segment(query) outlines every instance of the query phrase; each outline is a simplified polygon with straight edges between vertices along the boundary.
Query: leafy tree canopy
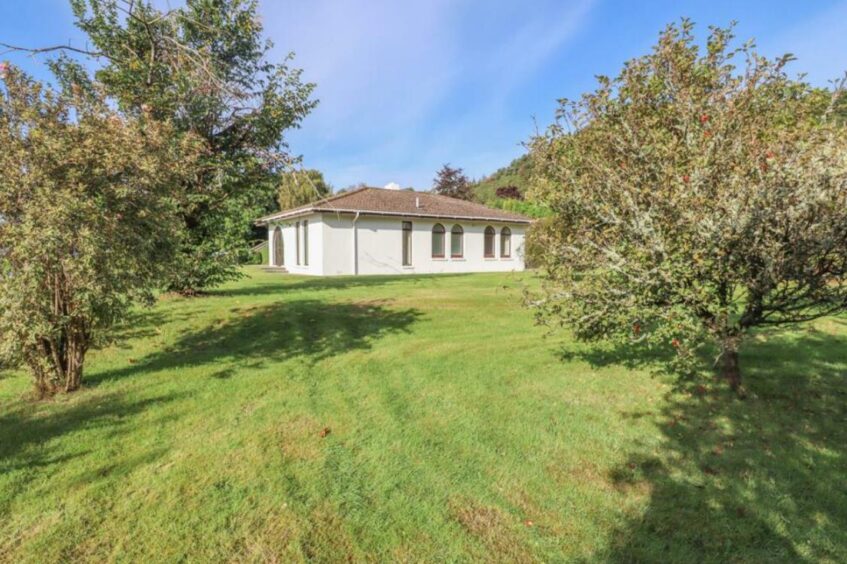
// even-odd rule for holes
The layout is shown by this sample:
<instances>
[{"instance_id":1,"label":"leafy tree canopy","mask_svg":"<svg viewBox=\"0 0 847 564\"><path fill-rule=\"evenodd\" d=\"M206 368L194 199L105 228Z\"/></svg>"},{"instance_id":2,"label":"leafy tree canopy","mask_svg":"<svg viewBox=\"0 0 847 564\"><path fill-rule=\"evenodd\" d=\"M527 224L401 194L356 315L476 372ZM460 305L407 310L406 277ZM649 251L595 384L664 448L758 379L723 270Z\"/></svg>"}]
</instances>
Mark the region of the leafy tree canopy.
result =
<instances>
[{"instance_id":1,"label":"leafy tree canopy","mask_svg":"<svg viewBox=\"0 0 847 564\"><path fill-rule=\"evenodd\" d=\"M472 186L476 199L489 205L496 205L497 199L502 197L497 194L497 190L504 187L514 186L525 196L529 190L532 179L532 161L529 155L525 154L515 159L511 163L472 183Z\"/></svg>"},{"instance_id":2,"label":"leafy tree canopy","mask_svg":"<svg viewBox=\"0 0 847 564\"><path fill-rule=\"evenodd\" d=\"M437 194L470 201L475 200L468 177L464 174L462 169L450 167L449 164L445 164L438 172L433 185L432 191Z\"/></svg>"},{"instance_id":3,"label":"leafy tree canopy","mask_svg":"<svg viewBox=\"0 0 847 564\"><path fill-rule=\"evenodd\" d=\"M314 169L285 172L280 178L277 199L280 211L308 204L332 194L332 186L326 182L322 173Z\"/></svg>"},{"instance_id":4,"label":"leafy tree canopy","mask_svg":"<svg viewBox=\"0 0 847 564\"><path fill-rule=\"evenodd\" d=\"M288 60L276 64L267 58L272 43L262 39L262 27L254 0L187 0L183 6L163 13L146 0L70 0L78 27L89 36L93 54L103 63L94 75L122 110L133 115L147 114L156 119L171 121L178 132L194 134L207 142L202 171L175 189L183 221L180 243L181 261L168 282L169 288L188 294L237 276L238 257L249 241L252 221L274 203L278 173L293 163L284 140L284 132L297 127L316 103L310 99L314 85L302 83L300 71L289 67ZM81 65L64 56L52 64L64 87L83 90L90 89L90 81Z\"/></svg>"},{"instance_id":5,"label":"leafy tree canopy","mask_svg":"<svg viewBox=\"0 0 847 564\"><path fill-rule=\"evenodd\" d=\"M497 197L503 199L522 200L524 199L523 195L521 191L517 186L511 185L506 185L496 189L495 193Z\"/></svg>"},{"instance_id":6,"label":"leafy tree canopy","mask_svg":"<svg viewBox=\"0 0 847 564\"><path fill-rule=\"evenodd\" d=\"M542 317L567 323L583 339L609 339L677 350L677 363L693 370L696 350L705 343L717 344L720 369L734 389L742 389L737 351L752 328L802 322L847 308L847 136L833 115L833 96L789 77L784 70L791 57L773 60L757 55L751 43L734 47L732 29L712 28L703 48L695 39L691 22L668 26L650 54L628 62L616 78L600 77L598 89L574 101L562 100L556 123L532 142L531 152L537 180L534 196L552 208L555 217L544 234L544 262L548 291L538 303Z\"/></svg>"},{"instance_id":7,"label":"leafy tree canopy","mask_svg":"<svg viewBox=\"0 0 847 564\"><path fill-rule=\"evenodd\" d=\"M181 221L171 189L193 175L203 144L191 135L175 136L170 126L143 114L129 118L114 112L102 97L61 95L45 89L13 67L0 67L4 80L0 95L0 308L0 364L26 364L33 374L40 395L77 389L82 382L84 358L89 348L107 335L107 329L122 319L134 302L148 302L174 264Z\"/></svg>"}]
</instances>

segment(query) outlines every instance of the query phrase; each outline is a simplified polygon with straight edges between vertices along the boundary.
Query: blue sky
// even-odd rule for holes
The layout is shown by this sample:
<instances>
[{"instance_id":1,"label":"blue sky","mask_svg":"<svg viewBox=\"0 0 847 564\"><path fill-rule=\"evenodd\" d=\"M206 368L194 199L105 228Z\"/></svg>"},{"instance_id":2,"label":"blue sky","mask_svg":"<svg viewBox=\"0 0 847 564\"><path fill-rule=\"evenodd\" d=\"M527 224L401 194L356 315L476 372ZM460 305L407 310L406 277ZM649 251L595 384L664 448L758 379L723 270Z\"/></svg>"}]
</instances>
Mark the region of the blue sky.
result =
<instances>
[{"instance_id":1,"label":"blue sky","mask_svg":"<svg viewBox=\"0 0 847 564\"><path fill-rule=\"evenodd\" d=\"M289 49L296 52L295 63L305 69L306 79L317 83L318 108L289 139L293 152L303 155L305 165L322 170L337 189L360 182L381 186L389 182L428 189L436 170L445 162L464 168L472 178L488 174L522 153L521 143L551 121L558 97L574 97L593 87L595 74L614 74L625 60L647 52L666 23L690 16L704 33L706 26L737 20L739 39L755 38L761 52L770 56L791 52L799 57L792 70L823 86L847 69L847 0L694 1L528 0L327 0L293 1L263 0L261 11L267 34L276 42L275 54L281 58ZM0 41L37 46L66 42L83 47L85 39L74 27L66 0L0 0ZM47 77L42 58L6 55L8 59L40 77Z\"/></svg>"}]
</instances>

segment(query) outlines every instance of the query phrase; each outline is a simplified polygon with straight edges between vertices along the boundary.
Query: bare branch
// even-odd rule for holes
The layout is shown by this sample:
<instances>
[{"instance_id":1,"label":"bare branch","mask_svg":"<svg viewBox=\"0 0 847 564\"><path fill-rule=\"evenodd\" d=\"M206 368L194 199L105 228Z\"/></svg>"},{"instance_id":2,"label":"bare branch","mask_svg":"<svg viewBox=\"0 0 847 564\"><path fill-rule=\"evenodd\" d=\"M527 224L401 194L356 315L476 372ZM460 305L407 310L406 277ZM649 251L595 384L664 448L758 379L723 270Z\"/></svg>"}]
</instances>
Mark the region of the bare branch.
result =
<instances>
[{"instance_id":1,"label":"bare branch","mask_svg":"<svg viewBox=\"0 0 847 564\"><path fill-rule=\"evenodd\" d=\"M0 56L14 52L23 52L35 55L58 51L68 51L93 57L103 57L111 60L111 57L102 52L78 48L70 45L56 45L47 47L33 48L11 45L6 43L0 42L0 47L6 50L0 52Z\"/></svg>"}]
</instances>

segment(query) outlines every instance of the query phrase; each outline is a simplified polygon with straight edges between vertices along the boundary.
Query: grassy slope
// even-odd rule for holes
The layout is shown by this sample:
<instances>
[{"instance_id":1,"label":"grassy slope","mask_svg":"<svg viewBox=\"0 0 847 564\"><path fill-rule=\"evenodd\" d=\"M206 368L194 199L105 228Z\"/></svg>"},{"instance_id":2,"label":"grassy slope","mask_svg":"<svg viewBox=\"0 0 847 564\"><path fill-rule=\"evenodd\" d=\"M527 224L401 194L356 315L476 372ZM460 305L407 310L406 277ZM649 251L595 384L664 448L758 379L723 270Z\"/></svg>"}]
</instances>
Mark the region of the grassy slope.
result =
<instances>
[{"instance_id":1,"label":"grassy slope","mask_svg":"<svg viewBox=\"0 0 847 564\"><path fill-rule=\"evenodd\" d=\"M309 279L266 274L252 268L250 277L201 299L165 299L153 310L139 313L115 345L92 354L86 390L54 402L32 403L22 399L30 384L24 374L0 376L0 560L264 560L546 560L577 559L689 561L847 560L847 394L847 325L831 318L797 331L763 337L743 355L752 397L744 402L729 399L720 386L674 392L663 377L651 376L650 358L573 345L560 337L545 339L519 304L520 285L532 282L528 275L475 275L444 277Z\"/></svg>"}]
</instances>

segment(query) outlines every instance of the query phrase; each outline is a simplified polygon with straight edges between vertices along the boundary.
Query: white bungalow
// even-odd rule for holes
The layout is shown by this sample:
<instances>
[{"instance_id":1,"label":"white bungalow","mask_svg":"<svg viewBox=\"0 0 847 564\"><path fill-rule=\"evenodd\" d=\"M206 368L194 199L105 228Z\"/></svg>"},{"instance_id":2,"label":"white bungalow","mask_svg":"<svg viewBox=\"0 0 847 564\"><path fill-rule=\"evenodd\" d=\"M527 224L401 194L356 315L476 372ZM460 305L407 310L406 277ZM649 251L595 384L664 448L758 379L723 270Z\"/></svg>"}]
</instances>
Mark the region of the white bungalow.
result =
<instances>
[{"instance_id":1,"label":"white bungalow","mask_svg":"<svg viewBox=\"0 0 847 564\"><path fill-rule=\"evenodd\" d=\"M524 235L531 220L522 215L474 203L429 193L404 190L361 188L294 209L283 211L261 218L259 224L268 225L269 265L297 274L316 275L498 272L524 270Z\"/></svg>"}]
</instances>

